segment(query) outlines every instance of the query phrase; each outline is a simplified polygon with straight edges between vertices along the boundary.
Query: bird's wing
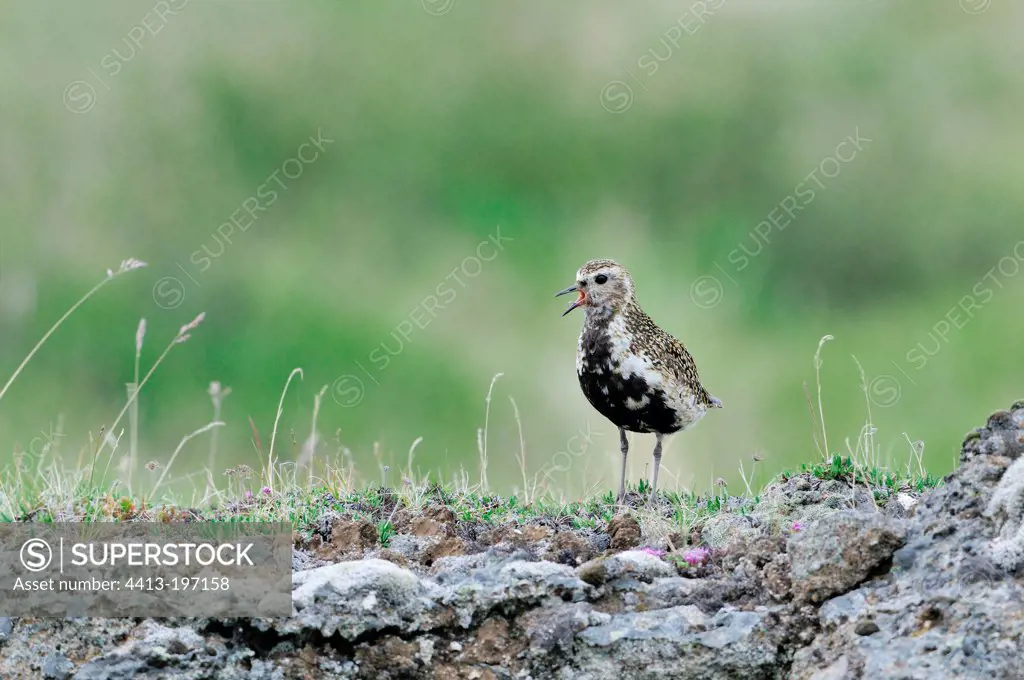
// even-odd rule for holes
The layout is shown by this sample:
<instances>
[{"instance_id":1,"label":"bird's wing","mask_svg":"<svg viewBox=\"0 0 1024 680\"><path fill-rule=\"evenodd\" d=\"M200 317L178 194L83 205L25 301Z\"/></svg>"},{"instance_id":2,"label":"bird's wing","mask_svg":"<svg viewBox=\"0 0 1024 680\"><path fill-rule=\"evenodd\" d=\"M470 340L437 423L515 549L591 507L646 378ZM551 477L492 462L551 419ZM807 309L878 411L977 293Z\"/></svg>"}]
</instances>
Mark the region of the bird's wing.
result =
<instances>
[{"instance_id":1,"label":"bird's wing","mask_svg":"<svg viewBox=\"0 0 1024 680\"><path fill-rule=\"evenodd\" d=\"M710 395L701 383L695 361L682 342L666 332L668 354L672 357L672 364L671 369L675 374L676 378L691 388L698 402L709 407L718 407L722 403Z\"/></svg>"}]
</instances>

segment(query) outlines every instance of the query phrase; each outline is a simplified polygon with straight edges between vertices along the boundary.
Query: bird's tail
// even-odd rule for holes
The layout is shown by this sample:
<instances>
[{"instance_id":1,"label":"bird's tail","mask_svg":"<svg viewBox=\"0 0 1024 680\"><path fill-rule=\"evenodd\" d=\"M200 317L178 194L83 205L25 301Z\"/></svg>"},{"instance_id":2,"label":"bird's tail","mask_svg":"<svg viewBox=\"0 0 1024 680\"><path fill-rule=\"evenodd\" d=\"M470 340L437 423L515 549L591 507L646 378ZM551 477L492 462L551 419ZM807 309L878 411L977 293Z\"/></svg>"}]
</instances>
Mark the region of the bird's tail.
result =
<instances>
[{"instance_id":1,"label":"bird's tail","mask_svg":"<svg viewBox=\"0 0 1024 680\"><path fill-rule=\"evenodd\" d=\"M723 408L723 404L721 400L713 396L709 395L709 403L712 408Z\"/></svg>"}]
</instances>

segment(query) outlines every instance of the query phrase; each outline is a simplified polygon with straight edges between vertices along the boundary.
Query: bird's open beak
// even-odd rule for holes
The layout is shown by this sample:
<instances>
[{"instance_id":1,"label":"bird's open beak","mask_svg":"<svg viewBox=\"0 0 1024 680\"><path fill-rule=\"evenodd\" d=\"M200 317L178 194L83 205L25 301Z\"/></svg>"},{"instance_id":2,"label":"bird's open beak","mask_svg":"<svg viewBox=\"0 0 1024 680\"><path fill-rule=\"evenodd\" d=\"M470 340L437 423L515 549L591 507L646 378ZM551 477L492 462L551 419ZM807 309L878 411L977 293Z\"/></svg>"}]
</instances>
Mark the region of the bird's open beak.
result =
<instances>
[{"instance_id":1,"label":"bird's open beak","mask_svg":"<svg viewBox=\"0 0 1024 680\"><path fill-rule=\"evenodd\" d=\"M578 292L579 296L562 314L563 317L576 308L586 303L586 295L584 291L580 290L577 285L574 285L556 293L555 297L557 297L574 292Z\"/></svg>"}]
</instances>

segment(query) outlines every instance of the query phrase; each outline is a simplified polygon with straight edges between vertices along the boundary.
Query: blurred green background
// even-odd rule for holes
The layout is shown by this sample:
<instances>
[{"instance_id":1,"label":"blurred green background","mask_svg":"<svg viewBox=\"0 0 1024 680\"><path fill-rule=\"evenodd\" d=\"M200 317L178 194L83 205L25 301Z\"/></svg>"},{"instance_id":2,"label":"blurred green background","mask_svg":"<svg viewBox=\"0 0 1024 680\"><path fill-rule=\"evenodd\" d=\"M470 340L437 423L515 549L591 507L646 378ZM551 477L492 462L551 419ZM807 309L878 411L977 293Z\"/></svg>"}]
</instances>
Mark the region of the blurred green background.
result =
<instances>
[{"instance_id":1,"label":"blurred green background","mask_svg":"<svg viewBox=\"0 0 1024 680\"><path fill-rule=\"evenodd\" d=\"M182 436L211 421L210 382L227 386L216 466L258 465L249 416L266 450L284 382L294 367L305 370L285 396L277 451L292 461L310 434L315 394L328 385L319 415L317 460L330 460L346 447L364 479L377 480L379 463L402 467L414 439L419 470L449 479L463 467L475 483L488 385L496 373L487 439L490 488L507 493L522 485L512 396L519 408L529 474L554 469L553 488L570 496L614 487L618 454L614 428L589 407L577 388L573 361L581 316L559 317L565 302L551 298L588 258L610 257L631 268L644 309L692 349L705 383L726 405L668 445L663 484L704 489L719 476L741 489L738 463L759 454L756 481L817 457L803 382L817 401L813 355L822 334L837 338L822 350L823 399L830 449L844 451L869 418L854 354L864 366L882 460L902 466L910 456L908 438L926 441L925 464L939 475L951 469L962 434L1024 393L1022 366L1024 167L1024 47L1019 38L1024 5L986 0L848 3L717 0L670 2L213 2L156 2L70 4L5 2L0 32L0 191L0 376L4 381L52 322L122 259L135 256L151 265L109 284L58 331L0 403L3 462L61 422L58 454L73 462L120 410L132 375L137 321L147 319L144 372L181 325L205 310L207 319L155 374L139 400L140 461L166 462ZM208 434L190 440L175 463L175 477L201 471L211 448ZM634 482L648 465L652 438L636 436L630 466ZM500 233L501 251L478 245Z\"/></svg>"}]
</instances>

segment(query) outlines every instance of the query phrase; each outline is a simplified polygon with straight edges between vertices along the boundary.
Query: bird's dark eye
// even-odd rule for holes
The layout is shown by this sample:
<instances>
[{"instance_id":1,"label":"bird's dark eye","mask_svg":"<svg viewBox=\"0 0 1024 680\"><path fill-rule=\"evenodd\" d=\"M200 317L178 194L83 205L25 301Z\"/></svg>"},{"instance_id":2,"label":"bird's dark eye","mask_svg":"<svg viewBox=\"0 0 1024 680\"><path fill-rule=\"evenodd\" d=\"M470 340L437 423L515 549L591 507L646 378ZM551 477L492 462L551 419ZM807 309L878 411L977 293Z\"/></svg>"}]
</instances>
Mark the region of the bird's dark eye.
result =
<instances>
[{"instance_id":1,"label":"bird's dark eye","mask_svg":"<svg viewBox=\"0 0 1024 680\"><path fill-rule=\"evenodd\" d=\"M603 284L607 282L608 278L608 276L604 274L600 274L595 277L595 283L599 284Z\"/></svg>"}]
</instances>

